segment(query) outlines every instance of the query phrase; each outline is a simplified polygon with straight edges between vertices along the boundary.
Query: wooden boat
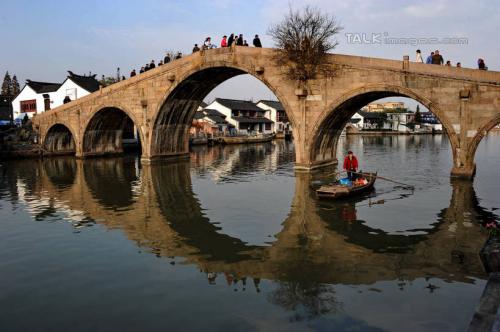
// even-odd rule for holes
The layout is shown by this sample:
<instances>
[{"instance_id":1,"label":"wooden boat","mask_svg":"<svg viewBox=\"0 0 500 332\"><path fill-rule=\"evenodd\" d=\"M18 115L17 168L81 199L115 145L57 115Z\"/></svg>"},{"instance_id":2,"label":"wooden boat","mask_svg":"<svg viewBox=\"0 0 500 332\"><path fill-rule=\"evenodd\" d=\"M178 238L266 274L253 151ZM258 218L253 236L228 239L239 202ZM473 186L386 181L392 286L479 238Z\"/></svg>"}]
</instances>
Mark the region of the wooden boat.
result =
<instances>
[{"instance_id":1,"label":"wooden boat","mask_svg":"<svg viewBox=\"0 0 500 332\"><path fill-rule=\"evenodd\" d=\"M191 139L190 137L189 143L191 146L196 145L205 145L209 142L208 141L207 137L192 137Z\"/></svg>"},{"instance_id":2,"label":"wooden boat","mask_svg":"<svg viewBox=\"0 0 500 332\"><path fill-rule=\"evenodd\" d=\"M316 190L317 197L323 199L335 199L348 197L361 195L371 191L374 187L374 184L376 179L377 173L361 173L363 177L367 179L368 183L364 185L351 185L353 186L342 185L338 183L329 185L324 185Z\"/></svg>"},{"instance_id":3,"label":"wooden boat","mask_svg":"<svg viewBox=\"0 0 500 332\"><path fill-rule=\"evenodd\" d=\"M219 143L224 144L241 144L256 143L269 142L274 138L274 134L263 134L265 135L247 136L228 136L220 137L219 139Z\"/></svg>"}]
</instances>

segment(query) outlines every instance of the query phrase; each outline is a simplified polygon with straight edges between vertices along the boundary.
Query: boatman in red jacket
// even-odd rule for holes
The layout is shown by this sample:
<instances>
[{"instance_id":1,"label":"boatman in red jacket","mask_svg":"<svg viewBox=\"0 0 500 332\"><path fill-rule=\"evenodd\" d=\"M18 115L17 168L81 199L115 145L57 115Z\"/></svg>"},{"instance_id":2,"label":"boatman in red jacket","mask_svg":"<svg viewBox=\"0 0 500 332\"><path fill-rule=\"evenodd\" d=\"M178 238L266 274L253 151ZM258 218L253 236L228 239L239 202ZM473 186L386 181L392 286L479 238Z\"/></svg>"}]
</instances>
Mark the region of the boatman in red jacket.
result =
<instances>
[{"instance_id":1,"label":"boatman in red jacket","mask_svg":"<svg viewBox=\"0 0 500 332\"><path fill-rule=\"evenodd\" d=\"M358 166L358 162L352 151L348 151L348 155L345 157L343 167L344 169L347 173L348 179L352 181L355 180L355 174L354 174L357 170Z\"/></svg>"}]
</instances>

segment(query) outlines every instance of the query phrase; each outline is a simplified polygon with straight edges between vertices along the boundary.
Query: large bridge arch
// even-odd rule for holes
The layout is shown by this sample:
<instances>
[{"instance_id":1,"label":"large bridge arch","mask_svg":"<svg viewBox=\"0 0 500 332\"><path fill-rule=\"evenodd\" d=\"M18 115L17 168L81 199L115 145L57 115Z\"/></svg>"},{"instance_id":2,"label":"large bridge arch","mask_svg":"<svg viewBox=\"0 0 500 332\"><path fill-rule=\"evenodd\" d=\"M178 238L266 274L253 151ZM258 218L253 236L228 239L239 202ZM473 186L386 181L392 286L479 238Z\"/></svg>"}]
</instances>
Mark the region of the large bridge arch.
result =
<instances>
[{"instance_id":1,"label":"large bridge arch","mask_svg":"<svg viewBox=\"0 0 500 332\"><path fill-rule=\"evenodd\" d=\"M54 155L71 154L76 154L77 137L71 127L64 124L60 122L55 122L52 126L48 127L47 131L42 137L44 138L41 145L42 145L44 150L44 154Z\"/></svg>"},{"instance_id":2,"label":"large bridge arch","mask_svg":"<svg viewBox=\"0 0 500 332\"><path fill-rule=\"evenodd\" d=\"M280 86L285 86L281 80L273 81L268 79L264 70L256 67L253 63L236 63L231 59L226 61L205 62L201 65L182 73L176 80L161 99L152 117L152 127L148 143L150 157L154 157L184 154L188 152L188 141L189 127L197 109L203 100L212 90L225 81L237 76L247 74L258 80L269 88L282 104L292 125L296 124L294 112L285 92L280 90Z\"/></svg>"},{"instance_id":3,"label":"large bridge arch","mask_svg":"<svg viewBox=\"0 0 500 332\"><path fill-rule=\"evenodd\" d=\"M130 120L138 132L140 141L144 143L144 137L142 129L135 113L130 110L125 106L118 103L110 103L95 106L83 124L80 152L82 157L97 155L115 154L123 152L123 145L122 134L125 127Z\"/></svg>"},{"instance_id":4,"label":"large bridge arch","mask_svg":"<svg viewBox=\"0 0 500 332\"><path fill-rule=\"evenodd\" d=\"M337 143L343 129L353 115L362 107L379 99L390 97L403 97L412 99L419 102L435 115L442 124L445 132L449 139L452 147L453 159L456 160L456 148L460 146L458 142L458 137L450 121L444 112L434 103L428 98L408 88L393 85L381 84L365 86L349 91L330 103L315 123L312 132L312 139L309 143L309 147L310 159L313 167L336 162Z\"/></svg>"}]
</instances>

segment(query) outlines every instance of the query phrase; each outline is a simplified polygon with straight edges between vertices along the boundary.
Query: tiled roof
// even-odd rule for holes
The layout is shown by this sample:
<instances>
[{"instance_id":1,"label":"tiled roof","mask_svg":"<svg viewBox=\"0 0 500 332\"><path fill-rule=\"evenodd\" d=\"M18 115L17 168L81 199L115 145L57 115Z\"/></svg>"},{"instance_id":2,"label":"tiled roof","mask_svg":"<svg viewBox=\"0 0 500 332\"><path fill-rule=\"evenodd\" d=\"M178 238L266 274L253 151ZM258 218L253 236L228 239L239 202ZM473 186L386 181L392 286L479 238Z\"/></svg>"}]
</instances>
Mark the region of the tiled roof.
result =
<instances>
[{"instance_id":1,"label":"tiled roof","mask_svg":"<svg viewBox=\"0 0 500 332\"><path fill-rule=\"evenodd\" d=\"M265 112L264 111L264 110L258 107L253 103L250 101L238 100L230 99L216 98L215 101L232 110L251 111Z\"/></svg>"},{"instance_id":2,"label":"tiled roof","mask_svg":"<svg viewBox=\"0 0 500 332\"><path fill-rule=\"evenodd\" d=\"M281 111L285 111L284 107L283 106L279 101L265 100L261 100L256 104L261 103L262 103L270 107L275 109L276 110Z\"/></svg>"},{"instance_id":3,"label":"tiled roof","mask_svg":"<svg viewBox=\"0 0 500 332\"><path fill-rule=\"evenodd\" d=\"M387 118L387 114L382 112L372 112L358 111L357 113L364 117L362 118L369 119L385 119Z\"/></svg>"},{"instance_id":4,"label":"tiled roof","mask_svg":"<svg viewBox=\"0 0 500 332\"><path fill-rule=\"evenodd\" d=\"M210 109L206 108L207 109L204 109L205 114L208 115L212 116L216 116L220 117L224 119L226 118L226 116L220 112L214 109Z\"/></svg>"},{"instance_id":5,"label":"tiled roof","mask_svg":"<svg viewBox=\"0 0 500 332\"><path fill-rule=\"evenodd\" d=\"M98 90L99 90L100 83L96 80L96 74L88 76L84 76L75 74L71 71L68 71L69 75L68 74L68 79L71 79L73 82L89 92L94 92Z\"/></svg>"},{"instance_id":6,"label":"tiled roof","mask_svg":"<svg viewBox=\"0 0 500 332\"><path fill-rule=\"evenodd\" d=\"M209 114L205 117L218 124L227 124L228 122L222 117L215 115L211 115Z\"/></svg>"},{"instance_id":7,"label":"tiled roof","mask_svg":"<svg viewBox=\"0 0 500 332\"><path fill-rule=\"evenodd\" d=\"M62 85L59 83L39 82L37 81L27 80L26 86L27 85L34 90L37 94L53 92L57 90Z\"/></svg>"}]
</instances>

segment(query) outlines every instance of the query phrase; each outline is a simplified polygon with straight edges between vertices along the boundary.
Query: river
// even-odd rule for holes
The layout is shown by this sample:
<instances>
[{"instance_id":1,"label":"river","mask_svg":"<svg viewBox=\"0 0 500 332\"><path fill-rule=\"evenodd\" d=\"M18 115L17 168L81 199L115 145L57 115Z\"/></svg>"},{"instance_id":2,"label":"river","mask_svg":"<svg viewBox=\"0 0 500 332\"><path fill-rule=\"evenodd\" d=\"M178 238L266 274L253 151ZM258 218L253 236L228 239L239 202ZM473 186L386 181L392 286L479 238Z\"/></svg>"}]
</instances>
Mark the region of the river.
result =
<instances>
[{"instance_id":1,"label":"river","mask_svg":"<svg viewBox=\"0 0 500 332\"><path fill-rule=\"evenodd\" d=\"M474 183L450 179L451 151L446 135L422 136L347 137L340 141L339 158L350 148L357 155L363 170L378 171L379 175L413 185L414 190L391 182L377 180L375 192L366 197L336 202L318 201L310 187L318 183L318 177L294 172L294 144L283 141L255 145L194 147L189 161L141 165L137 156L129 155L119 158L77 160L70 158L0 162L0 331L189 331L195 330L270 331L466 331L488 278L477 256L488 234L478 224L491 219L499 220L500 188L496 179L500 165L500 135L489 135L481 144L476 155L477 173Z\"/></svg>"}]
</instances>

